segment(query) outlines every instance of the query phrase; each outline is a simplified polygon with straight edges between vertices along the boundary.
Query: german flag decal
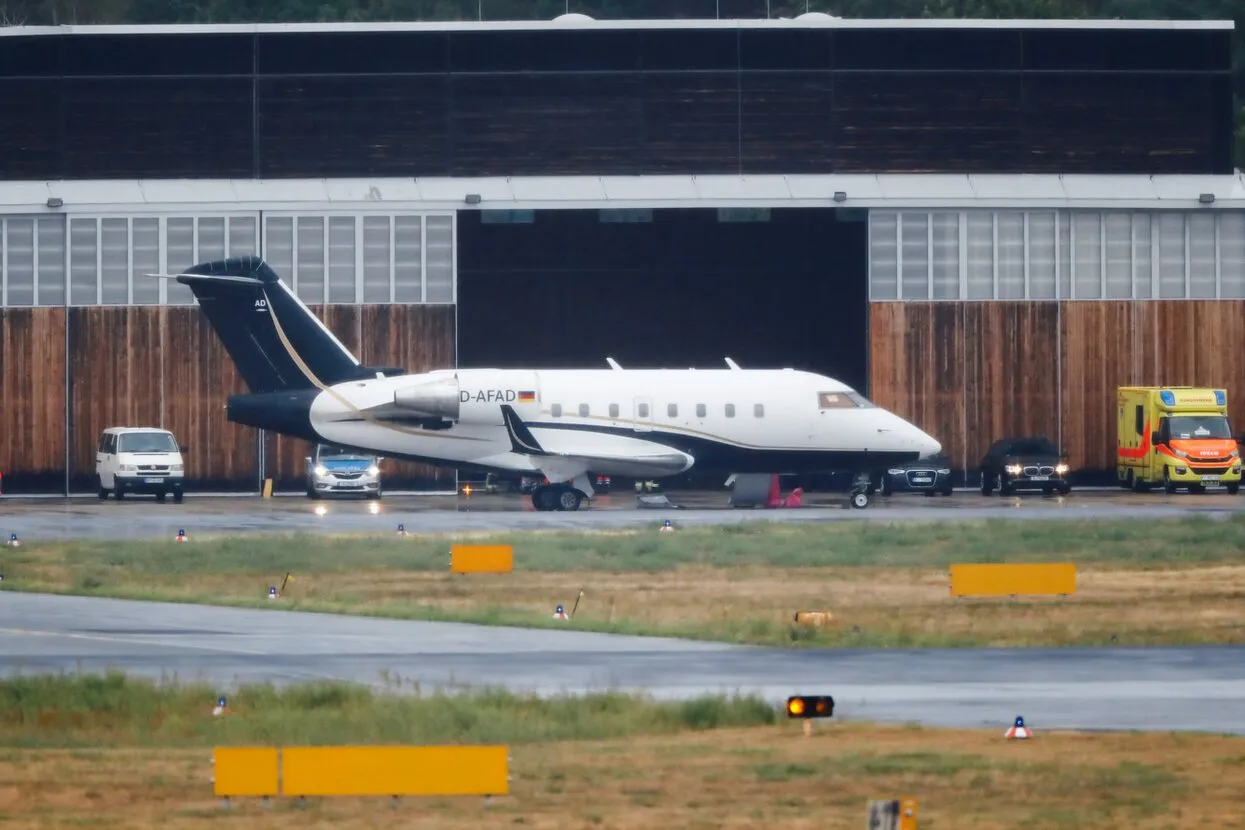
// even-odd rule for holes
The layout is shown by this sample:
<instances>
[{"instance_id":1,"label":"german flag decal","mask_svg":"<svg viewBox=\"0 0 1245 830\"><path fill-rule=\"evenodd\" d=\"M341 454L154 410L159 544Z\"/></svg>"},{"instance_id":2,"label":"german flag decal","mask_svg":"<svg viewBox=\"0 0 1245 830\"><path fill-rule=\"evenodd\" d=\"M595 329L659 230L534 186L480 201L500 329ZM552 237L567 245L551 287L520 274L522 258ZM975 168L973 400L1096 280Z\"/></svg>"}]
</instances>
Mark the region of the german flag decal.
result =
<instances>
[{"instance_id":1,"label":"german flag decal","mask_svg":"<svg viewBox=\"0 0 1245 830\"><path fill-rule=\"evenodd\" d=\"M518 391L518 402L535 402L535 393L532 391Z\"/></svg>"}]
</instances>

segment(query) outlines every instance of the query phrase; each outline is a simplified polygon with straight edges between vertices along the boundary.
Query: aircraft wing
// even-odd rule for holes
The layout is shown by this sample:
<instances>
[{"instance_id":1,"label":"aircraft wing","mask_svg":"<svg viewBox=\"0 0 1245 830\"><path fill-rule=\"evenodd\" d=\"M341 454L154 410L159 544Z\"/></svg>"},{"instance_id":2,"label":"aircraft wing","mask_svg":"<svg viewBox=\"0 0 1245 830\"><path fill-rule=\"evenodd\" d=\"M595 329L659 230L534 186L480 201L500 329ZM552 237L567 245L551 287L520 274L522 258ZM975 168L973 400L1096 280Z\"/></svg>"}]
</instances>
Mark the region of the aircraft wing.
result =
<instances>
[{"instance_id":1,"label":"aircraft wing","mask_svg":"<svg viewBox=\"0 0 1245 830\"><path fill-rule=\"evenodd\" d=\"M639 438L620 440L616 436L581 432L567 433L571 441L560 441L555 433L539 441L510 405L502 405L502 411L513 452L527 456L552 480L567 480L588 471L605 471L621 475L673 475L687 470L695 462L693 457L681 451Z\"/></svg>"}]
</instances>

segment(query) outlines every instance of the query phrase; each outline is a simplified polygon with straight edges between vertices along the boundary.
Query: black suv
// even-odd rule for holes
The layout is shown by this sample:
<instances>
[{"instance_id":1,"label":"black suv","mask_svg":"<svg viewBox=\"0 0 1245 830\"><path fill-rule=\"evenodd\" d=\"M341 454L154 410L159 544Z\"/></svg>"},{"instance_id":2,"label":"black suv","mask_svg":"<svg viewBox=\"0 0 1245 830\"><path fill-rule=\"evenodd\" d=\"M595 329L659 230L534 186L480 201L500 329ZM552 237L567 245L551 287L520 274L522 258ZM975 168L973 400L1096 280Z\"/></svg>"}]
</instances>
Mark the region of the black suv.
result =
<instances>
[{"instance_id":1,"label":"black suv","mask_svg":"<svg viewBox=\"0 0 1245 830\"><path fill-rule=\"evenodd\" d=\"M1040 490L1048 495L1056 492L1065 495L1072 489L1068 477L1069 468L1064 455L1045 436L1005 438L994 443L981 461L981 493L988 496L995 488L1004 496L1019 490Z\"/></svg>"}]
</instances>

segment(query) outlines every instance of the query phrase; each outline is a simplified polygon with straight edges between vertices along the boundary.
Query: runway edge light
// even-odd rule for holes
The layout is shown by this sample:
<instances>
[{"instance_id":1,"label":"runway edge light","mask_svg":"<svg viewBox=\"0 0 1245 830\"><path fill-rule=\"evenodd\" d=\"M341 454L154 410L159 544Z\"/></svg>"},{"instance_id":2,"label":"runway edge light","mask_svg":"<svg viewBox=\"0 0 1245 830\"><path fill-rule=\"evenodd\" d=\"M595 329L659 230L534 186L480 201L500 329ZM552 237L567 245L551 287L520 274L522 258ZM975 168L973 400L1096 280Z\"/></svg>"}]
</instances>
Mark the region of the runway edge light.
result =
<instances>
[{"instance_id":1,"label":"runway edge light","mask_svg":"<svg viewBox=\"0 0 1245 830\"><path fill-rule=\"evenodd\" d=\"M1022 716L1017 715L1013 724L1005 734L1005 738L1009 740L1022 740L1032 737L1032 732L1026 725Z\"/></svg>"},{"instance_id":2,"label":"runway edge light","mask_svg":"<svg viewBox=\"0 0 1245 830\"><path fill-rule=\"evenodd\" d=\"M834 699L830 696L809 696L797 695L788 698L786 708L788 718L827 718L832 717L834 708Z\"/></svg>"}]
</instances>

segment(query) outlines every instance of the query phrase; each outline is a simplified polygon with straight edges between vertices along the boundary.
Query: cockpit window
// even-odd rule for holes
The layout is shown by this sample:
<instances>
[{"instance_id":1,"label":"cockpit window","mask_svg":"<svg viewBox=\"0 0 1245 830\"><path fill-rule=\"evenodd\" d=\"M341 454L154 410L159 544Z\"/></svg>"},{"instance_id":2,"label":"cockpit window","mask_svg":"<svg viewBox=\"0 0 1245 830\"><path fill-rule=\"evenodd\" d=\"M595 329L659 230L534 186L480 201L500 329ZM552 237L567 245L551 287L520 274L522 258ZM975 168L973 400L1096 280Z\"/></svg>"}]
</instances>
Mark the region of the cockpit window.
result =
<instances>
[{"instance_id":1,"label":"cockpit window","mask_svg":"<svg viewBox=\"0 0 1245 830\"><path fill-rule=\"evenodd\" d=\"M870 408L874 406L868 399L856 392L849 390L838 392L818 392L819 409L852 408Z\"/></svg>"}]
</instances>

